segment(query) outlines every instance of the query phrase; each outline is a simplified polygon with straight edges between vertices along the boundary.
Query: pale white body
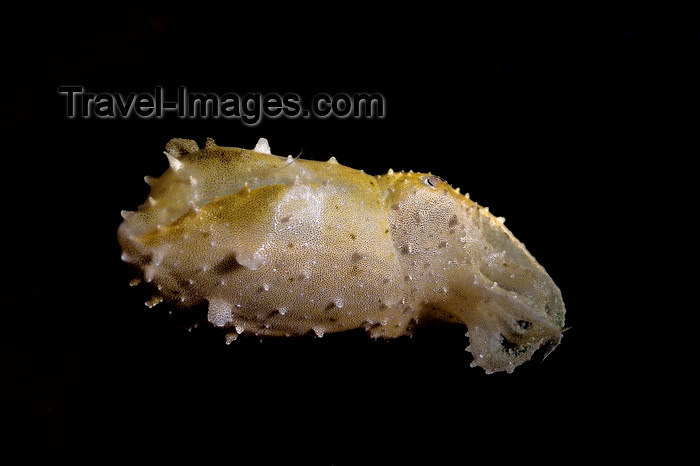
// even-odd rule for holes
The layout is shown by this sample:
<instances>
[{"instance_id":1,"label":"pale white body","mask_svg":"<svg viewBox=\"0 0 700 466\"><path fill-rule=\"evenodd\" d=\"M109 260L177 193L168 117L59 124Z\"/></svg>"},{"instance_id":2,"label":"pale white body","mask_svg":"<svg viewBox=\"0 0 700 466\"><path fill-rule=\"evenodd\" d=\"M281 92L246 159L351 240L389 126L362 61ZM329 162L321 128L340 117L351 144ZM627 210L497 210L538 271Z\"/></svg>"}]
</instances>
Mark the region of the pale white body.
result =
<instances>
[{"instance_id":1,"label":"pale white body","mask_svg":"<svg viewBox=\"0 0 700 466\"><path fill-rule=\"evenodd\" d=\"M415 324L430 318L466 324L474 363L488 371L511 371L542 346L556 347L561 338L565 314L561 293L547 273L503 225L503 221L459 193L438 177L417 173L390 173L374 177L339 164L335 159L319 162L271 156L267 142L262 139L254 151L219 147L210 140L201 151L193 141L175 139L167 147L171 167L158 180L148 179L152 187L150 199L136 212L125 212L119 235L124 260L141 268L145 280L154 284L159 291L150 304L165 300L188 306L207 302L211 324L227 329L230 340L241 333L277 336L335 332L364 326L374 337L394 337L406 334Z\"/></svg>"}]
</instances>

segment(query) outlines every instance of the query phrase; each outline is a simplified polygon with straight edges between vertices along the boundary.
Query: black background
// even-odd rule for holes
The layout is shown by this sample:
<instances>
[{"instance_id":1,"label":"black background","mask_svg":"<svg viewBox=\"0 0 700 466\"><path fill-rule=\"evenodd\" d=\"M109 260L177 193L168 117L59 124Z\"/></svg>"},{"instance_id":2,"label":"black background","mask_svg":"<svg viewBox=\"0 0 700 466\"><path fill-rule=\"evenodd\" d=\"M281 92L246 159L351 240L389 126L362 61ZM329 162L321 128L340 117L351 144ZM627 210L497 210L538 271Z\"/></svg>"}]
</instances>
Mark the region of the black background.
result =
<instances>
[{"instance_id":1,"label":"black background","mask_svg":"<svg viewBox=\"0 0 700 466\"><path fill-rule=\"evenodd\" d=\"M683 376L691 368L680 345L693 339L686 318L695 311L675 298L692 293L693 228L685 226L692 211L680 207L693 186L685 181L697 153L699 30L698 8L489 8L398 5L385 11L355 3L318 5L311 14L289 6L191 3L187 8L158 1L27 7L6 15L3 33L2 160L4 216L2 230L0 360L4 452L21 454L28 464L63 459L89 462L141 458L274 464L293 461L309 464L465 464L483 457L505 461L534 460L671 457L684 444L675 429L688 414L682 396L693 387ZM149 193L143 175L159 176L168 166L161 150L173 136L203 141L212 136L220 146L253 147L260 136L269 139L273 153L322 160L335 155L341 163L373 174L410 169L438 174L501 217L563 290L569 329L561 345L543 362L531 361L510 374L487 375L470 367L463 327L449 326L422 328L411 338L375 342L362 331L287 339L242 338L226 347L220 334L204 326L187 332L182 313L169 314L167 306L144 308L149 291L127 286L133 274L121 261L116 235L122 209L134 210ZM380 92L386 99L385 119L265 119L253 128L235 120L162 118L68 119L58 85L80 85L93 92L150 92L158 84L171 94L180 84L195 92L295 93L309 99L318 92Z\"/></svg>"}]
</instances>

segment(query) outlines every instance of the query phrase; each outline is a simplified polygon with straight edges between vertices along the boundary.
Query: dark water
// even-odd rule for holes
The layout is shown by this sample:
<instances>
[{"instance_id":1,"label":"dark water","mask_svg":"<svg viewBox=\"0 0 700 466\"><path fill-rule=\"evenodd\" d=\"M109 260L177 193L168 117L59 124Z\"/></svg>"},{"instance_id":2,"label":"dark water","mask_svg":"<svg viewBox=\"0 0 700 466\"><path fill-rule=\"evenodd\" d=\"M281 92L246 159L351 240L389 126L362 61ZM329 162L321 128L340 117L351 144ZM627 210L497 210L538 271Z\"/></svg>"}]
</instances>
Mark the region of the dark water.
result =
<instances>
[{"instance_id":1,"label":"dark water","mask_svg":"<svg viewBox=\"0 0 700 466\"><path fill-rule=\"evenodd\" d=\"M278 462L333 464L398 463L463 464L482 457L508 461L587 457L635 458L676 452L680 443L673 429L689 385L672 366L684 363L685 321L693 306L683 304L693 280L681 265L693 265L682 203L691 198L690 163L697 153L699 22L694 8L533 11L453 10L402 7L388 14L350 4L321 16L292 11L253 11L249 8L191 5L187 10L152 1L137 4L100 5L78 11L61 6L14 15L4 35L6 91L2 97L4 200L0 360L3 373L0 406L7 448L34 463L138 458ZM431 171L501 217L562 288L569 327L561 345L543 362L530 361L511 374L487 375L470 367L463 328L449 326L421 329L411 338L374 342L363 332L279 340L244 337L226 347L222 336L207 328L184 329L191 315L142 306L150 293L127 285L133 275L120 260L116 236L120 209L134 210L148 194L143 175L157 176L168 167L162 149L170 138L216 139L220 145L252 147L260 136L269 139L273 153L323 160L335 155L341 163L375 174L393 170ZM159 85L170 100L182 85L192 92L299 96L306 103L319 94L379 93L385 105L383 118L264 117L255 126L238 118L118 117L66 118L67 98L57 92L60 85L80 86L93 93L151 93Z\"/></svg>"}]
</instances>

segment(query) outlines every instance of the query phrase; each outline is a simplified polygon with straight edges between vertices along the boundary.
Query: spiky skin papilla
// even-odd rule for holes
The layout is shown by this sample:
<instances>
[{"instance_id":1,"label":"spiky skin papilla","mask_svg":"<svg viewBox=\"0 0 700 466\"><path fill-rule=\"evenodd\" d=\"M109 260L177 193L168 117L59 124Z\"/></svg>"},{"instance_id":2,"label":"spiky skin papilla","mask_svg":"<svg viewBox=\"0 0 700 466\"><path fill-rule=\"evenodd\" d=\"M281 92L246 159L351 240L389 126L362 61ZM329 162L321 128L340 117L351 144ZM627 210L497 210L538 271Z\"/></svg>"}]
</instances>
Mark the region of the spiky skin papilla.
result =
<instances>
[{"instance_id":1,"label":"spiky skin papilla","mask_svg":"<svg viewBox=\"0 0 700 466\"><path fill-rule=\"evenodd\" d=\"M416 323L434 319L467 325L474 366L482 366L487 372L509 371L526 361L542 346L555 347L560 341L566 312L558 286L498 218L432 174L396 172L375 176L339 164L334 158L324 162L274 156L263 138L253 150L217 146L210 138L201 151L194 141L173 138L165 148L171 166L159 179L146 178L152 189L147 201L135 212L123 212L124 220L118 231L123 260L137 267L145 280L159 290L149 306L164 300L186 307L207 303L209 323L227 330L230 340L243 332L264 336L295 336L315 331L316 335L364 327L375 337L396 337L407 334Z\"/></svg>"}]
</instances>

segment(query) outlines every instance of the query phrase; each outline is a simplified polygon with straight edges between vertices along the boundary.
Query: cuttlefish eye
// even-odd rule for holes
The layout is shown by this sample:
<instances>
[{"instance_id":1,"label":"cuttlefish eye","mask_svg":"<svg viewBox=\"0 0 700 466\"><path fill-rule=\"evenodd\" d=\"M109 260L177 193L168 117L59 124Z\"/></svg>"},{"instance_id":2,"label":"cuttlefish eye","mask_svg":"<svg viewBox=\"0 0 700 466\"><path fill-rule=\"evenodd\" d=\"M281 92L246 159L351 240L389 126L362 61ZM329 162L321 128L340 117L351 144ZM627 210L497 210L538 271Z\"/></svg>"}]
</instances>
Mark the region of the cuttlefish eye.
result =
<instances>
[{"instance_id":1,"label":"cuttlefish eye","mask_svg":"<svg viewBox=\"0 0 700 466\"><path fill-rule=\"evenodd\" d=\"M434 187L433 188L442 183L446 183L443 179L438 176L432 175L426 175L423 179L424 183L430 187Z\"/></svg>"},{"instance_id":2,"label":"cuttlefish eye","mask_svg":"<svg viewBox=\"0 0 700 466\"><path fill-rule=\"evenodd\" d=\"M192 140L172 139L165 147L170 166L159 178L145 177L151 189L147 200L135 211L125 211L117 233L124 261L134 266L139 275L135 281L146 281L156 292L146 304L152 306L164 301L180 307L207 305L207 322L223 330L229 343L243 333L264 336L318 335L364 327L373 337L393 338L409 334L418 323L437 319L466 325L473 366L482 366L486 372L512 371L542 347L551 350L560 343L566 312L560 291L551 278L505 226L503 218L495 216L433 174L393 171L375 177L342 165L333 157L324 162L272 155L268 142L262 138L253 150L219 146L210 138L202 149Z\"/></svg>"}]
</instances>

